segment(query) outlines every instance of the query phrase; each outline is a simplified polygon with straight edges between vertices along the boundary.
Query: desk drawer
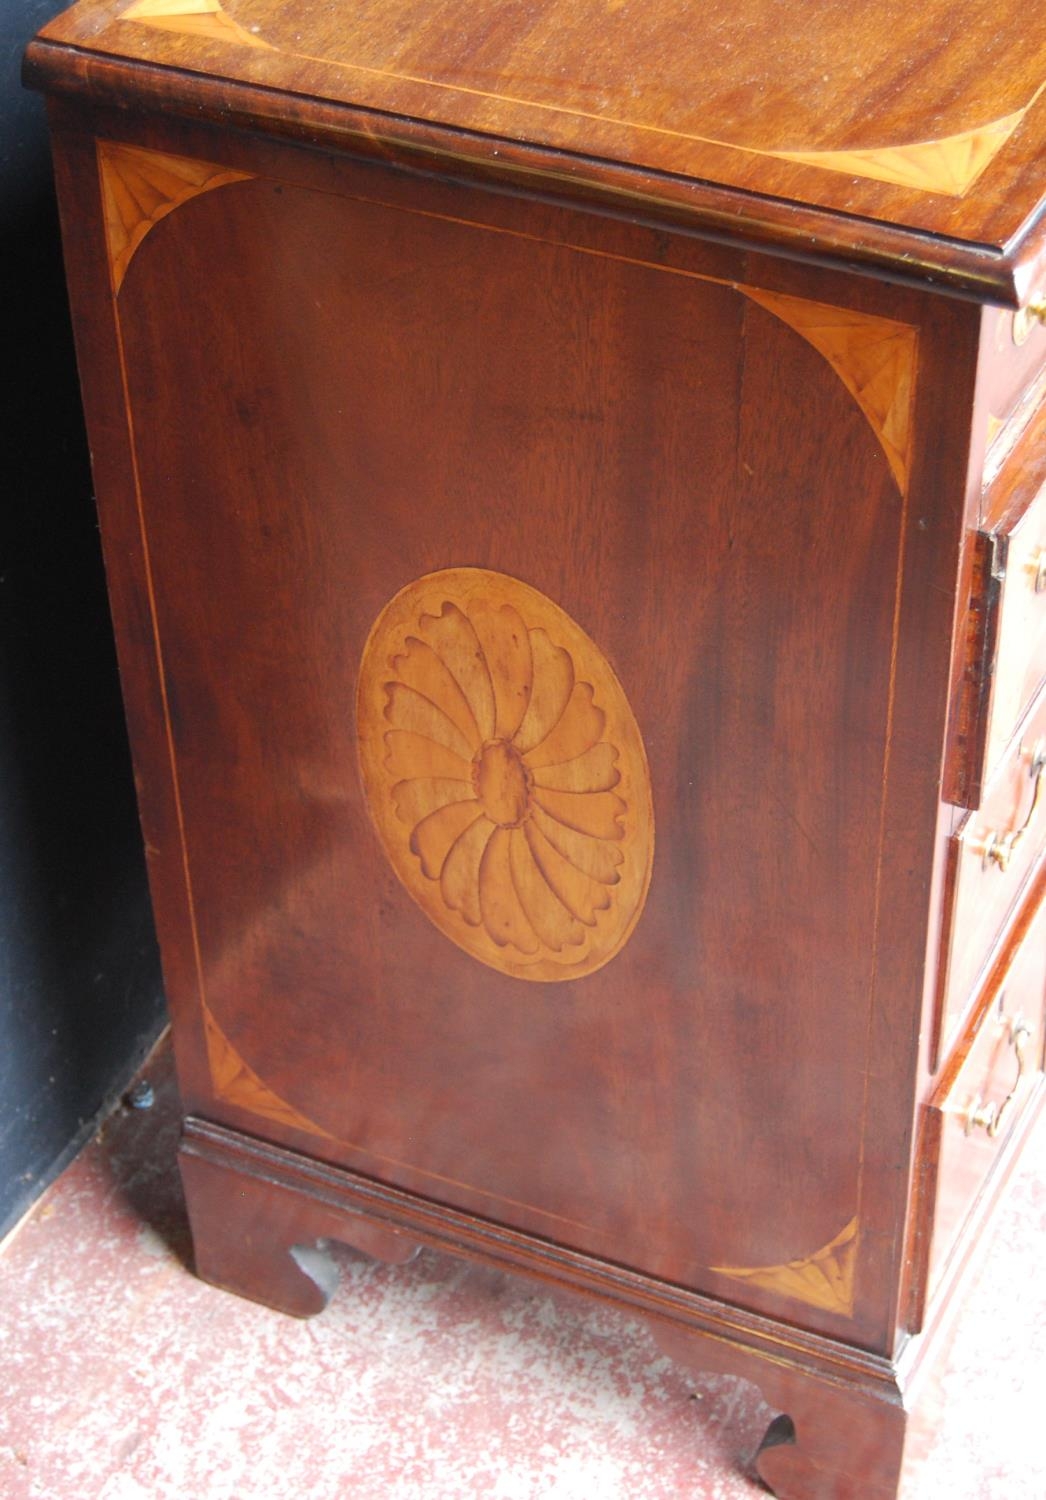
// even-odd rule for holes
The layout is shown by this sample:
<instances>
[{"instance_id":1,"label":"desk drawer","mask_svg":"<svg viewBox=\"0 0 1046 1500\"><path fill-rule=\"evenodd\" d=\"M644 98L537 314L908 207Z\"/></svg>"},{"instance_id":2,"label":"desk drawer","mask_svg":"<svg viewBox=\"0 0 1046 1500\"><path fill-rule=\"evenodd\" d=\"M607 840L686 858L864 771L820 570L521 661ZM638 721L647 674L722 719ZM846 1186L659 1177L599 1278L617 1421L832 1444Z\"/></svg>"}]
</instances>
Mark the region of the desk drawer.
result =
<instances>
[{"instance_id":1,"label":"desk drawer","mask_svg":"<svg viewBox=\"0 0 1046 1500\"><path fill-rule=\"evenodd\" d=\"M995 658L985 759L986 774L991 776L1025 711L1046 678L1046 486L1025 510L997 539L996 571L1000 576Z\"/></svg>"},{"instance_id":2,"label":"desk drawer","mask_svg":"<svg viewBox=\"0 0 1046 1500\"><path fill-rule=\"evenodd\" d=\"M938 975L936 1054L940 1058L973 1000L977 986L994 947L1046 843L1046 691L1039 698L984 795L980 808L969 813L949 840L945 882L945 908Z\"/></svg>"},{"instance_id":3,"label":"desk drawer","mask_svg":"<svg viewBox=\"0 0 1046 1500\"><path fill-rule=\"evenodd\" d=\"M1043 1021L1046 1004L1046 906L1040 906L1000 981L987 1014L965 1048L958 1051L925 1113L923 1158L931 1174L928 1215L932 1226L928 1238L925 1286L932 1296L965 1224L990 1179L997 1160L1040 1084L1043 1065Z\"/></svg>"},{"instance_id":4,"label":"desk drawer","mask_svg":"<svg viewBox=\"0 0 1046 1500\"><path fill-rule=\"evenodd\" d=\"M1029 486L1027 470L1017 454L1018 481L1013 484L1009 507L996 528L979 532L974 539L971 586L967 620L963 684L952 721L951 738L957 774L947 788L949 800L974 809L980 804L983 789L1001 762L1026 711L1046 682L1046 486L1039 471Z\"/></svg>"},{"instance_id":5,"label":"desk drawer","mask_svg":"<svg viewBox=\"0 0 1046 1500\"><path fill-rule=\"evenodd\" d=\"M1012 426L1020 426L1033 387L1046 367L1046 327L1028 309L1017 312L1002 310L988 312L989 327L982 336L981 355L981 379L987 434L986 471L998 467L1000 450L1008 449Z\"/></svg>"}]
</instances>

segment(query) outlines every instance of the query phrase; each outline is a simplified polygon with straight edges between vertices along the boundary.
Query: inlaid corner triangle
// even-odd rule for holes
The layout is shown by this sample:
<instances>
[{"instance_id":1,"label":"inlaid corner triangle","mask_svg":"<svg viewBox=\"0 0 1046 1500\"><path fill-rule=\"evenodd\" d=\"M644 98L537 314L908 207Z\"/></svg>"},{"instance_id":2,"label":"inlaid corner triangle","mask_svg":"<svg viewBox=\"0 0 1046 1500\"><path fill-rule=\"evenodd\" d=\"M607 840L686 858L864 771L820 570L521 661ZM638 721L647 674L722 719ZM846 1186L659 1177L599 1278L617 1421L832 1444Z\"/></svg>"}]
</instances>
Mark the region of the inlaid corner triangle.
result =
<instances>
[{"instance_id":1,"label":"inlaid corner triangle","mask_svg":"<svg viewBox=\"0 0 1046 1500\"><path fill-rule=\"evenodd\" d=\"M135 22L163 30L272 51L270 44L240 25L225 12L219 0L135 0L120 15L119 20Z\"/></svg>"},{"instance_id":2,"label":"inlaid corner triangle","mask_svg":"<svg viewBox=\"0 0 1046 1500\"><path fill-rule=\"evenodd\" d=\"M1031 104L1018 111L979 127L936 140L864 150L776 151L770 154L782 159L923 191L958 197L965 195L1014 133Z\"/></svg>"},{"instance_id":3,"label":"inlaid corner triangle","mask_svg":"<svg viewBox=\"0 0 1046 1500\"><path fill-rule=\"evenodd\" d=\"M210 163L101 140L97 146L107 244L114 293L119 291L132 259L150 230L172 211L198 195L224 185L247 179L249 175Z\"/></svg>"},{"instance_id":4,"label":"inlaid corner triangle","mask_svg":"<svg viewBox=\"0 0 1046 1500\"><path fill-rule=\"evenodd\" d=\"M833 1240L810 1256L781 1265L764 1267L710 1267L717 1274L797 1299L820 1309L850 1317L853 1313L856 1262L859 1238L858 1222L855 1217Z\"/></svg>"},{"instance_id":5,"label":"inlaid corner triangle","mask_svg":"<svg viewBox=\"0 0 1046 1500\"><path fill-rule=\"evenodd\" d=\"M212 1084L216 1097L256 1115L320 1137L331 1139L328 1133L302 1115L267 1086L245 1061L221 1029L210 1010L205 1007L204 1014L206 1043Z\"/></svg>"},{"instance_id":6,"label":"inlaid corner triangle","mask_svg":"<svg viewBox=\"0 0 1046 1500\"><path fill-rule=\"evenodd\" d=\"M917 329L889 319L749 287L741 287L745 295L788 324L827 360L862 410L878 440L902 493L906 491L909 473L911 438L911 411L917 362Z\"/></svg>"}]
</instances>

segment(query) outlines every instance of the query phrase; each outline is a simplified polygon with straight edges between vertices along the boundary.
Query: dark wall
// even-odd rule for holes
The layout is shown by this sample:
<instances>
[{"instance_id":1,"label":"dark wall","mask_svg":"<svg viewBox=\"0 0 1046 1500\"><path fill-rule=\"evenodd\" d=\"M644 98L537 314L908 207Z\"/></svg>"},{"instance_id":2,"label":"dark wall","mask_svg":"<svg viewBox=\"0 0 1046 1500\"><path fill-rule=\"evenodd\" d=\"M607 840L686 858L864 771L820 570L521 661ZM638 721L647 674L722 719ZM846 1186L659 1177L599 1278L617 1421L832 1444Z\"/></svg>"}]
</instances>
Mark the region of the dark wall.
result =
<instances>
[{"instance_id":1,"label":"dark wall","mask_svg":"<svg viewBox=\"0 0 1046 1500\"><path fill-rule=\"evenodd\" d=\"M62 270L43 103L19 87L20 56L27 39L60 5L0 0L3 82L0 94L0 220L5 376L0 404L3 480L0 498L0 1233L16 1219L78 1144L160 1027L162 1000L111 636Z\"/></svg>"}]
</instances>

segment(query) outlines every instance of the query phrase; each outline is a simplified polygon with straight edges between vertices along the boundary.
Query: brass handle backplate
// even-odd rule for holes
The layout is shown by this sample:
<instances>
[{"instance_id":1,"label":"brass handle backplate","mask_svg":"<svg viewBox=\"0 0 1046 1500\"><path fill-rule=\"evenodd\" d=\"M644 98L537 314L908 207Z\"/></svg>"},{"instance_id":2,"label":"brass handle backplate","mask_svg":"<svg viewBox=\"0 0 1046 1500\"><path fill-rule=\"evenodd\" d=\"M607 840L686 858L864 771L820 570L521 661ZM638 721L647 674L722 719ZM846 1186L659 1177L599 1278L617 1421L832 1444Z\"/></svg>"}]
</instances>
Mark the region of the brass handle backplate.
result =
<instances>
[{"instance_id":1,"label":"brass handle backplate","mask_svg":"<svg viewBox=\"0 0 1046 1500\"><path fill-rule=\"evenodd\" d=\"M1046 293L1032 297L1028 304L1013 315L1012 334L1014 344L1021 346L1026 342L1036 323L1046 324Z\"/></svg>"},{"instance_id":2,"label":"brass handle backplate","mask_svg":"<svg viewBox=\"0 0 1046 1500\"><path fill-rule=\"evenodd\" d=\"M1046 593L1046 545L1039 548L1032 560L1031 568L1033 579L1033 589L1036 594Z\"/></svg>"},{"instance_id":3,"label":"brass handle backplate","mask_svg":"<svg viewBox=\"0 0 1046 1500\"><path fill-rule=\"evenodd\" d=\"M982 1101L979 1095L973 1100L966 1114L965 1134L969 1135L976 1129L984 1129L989 1137L993 1139L998 1136L1005 1120L1011 1111L1023 1079L1027 1045L1033 1035L1031 1026L1022 1018L1018 1017L1010 1026L1010 1043L1014 1048L1017 1065L1016 1075L1010 1091L1000 1103Z\"/></svg>"},{"instance_id":4,"label":"brass handle backplate","mask_svg":"<svg viewBox=\"0 0 1046 1500\"><path fill-rule=\"evenodd\" d=\"M1032 800L1026 817L1020 827L1003 832L993 830L988 833L982 851L982 865L986 870L993 862L1003 873L1008 869L1014 854L1028 834L1035 820L1039 805L1043 796L1044 781L1046 777L1046 738L1037 742L1032 753L1029 775L1034 781Z\"/></svg>"}]
</instances>

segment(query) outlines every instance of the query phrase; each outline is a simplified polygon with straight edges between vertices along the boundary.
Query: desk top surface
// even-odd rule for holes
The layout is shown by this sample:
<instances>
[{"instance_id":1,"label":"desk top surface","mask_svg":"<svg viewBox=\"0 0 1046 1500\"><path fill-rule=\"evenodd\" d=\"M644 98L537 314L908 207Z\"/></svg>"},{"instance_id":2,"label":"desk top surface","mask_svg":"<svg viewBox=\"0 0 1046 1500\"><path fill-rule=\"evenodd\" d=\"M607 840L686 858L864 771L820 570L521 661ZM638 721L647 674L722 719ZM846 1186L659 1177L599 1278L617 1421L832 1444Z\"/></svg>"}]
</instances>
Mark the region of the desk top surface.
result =
<instances>
[{"instance_id":1,"label":"desk top surface","mask_svg":"<svg viewBox=\"0 0 1046 1500\"><path fill-rule=\"evenodd\" d=\"M30 80L98 92L103 74L120 75L124 101L137 80L162 70L165 107L213 105L236 124L237 104L251 95L251 122L294 119L351 150L353 135L433 152L508 173L532 171L628 197L673 200L692 222L764 222L763 243L801 234L823 245L878 241L881 264L926 259L923 279L954 284L976 292L975 259L982 268L985 295L1017 301L1039 291L1046 259L1046 10L1016 0L817 0L610 0L356 0L353 4L271 0L85 0L49 25L30 52Z\"/></svg>"}]
</instances>

